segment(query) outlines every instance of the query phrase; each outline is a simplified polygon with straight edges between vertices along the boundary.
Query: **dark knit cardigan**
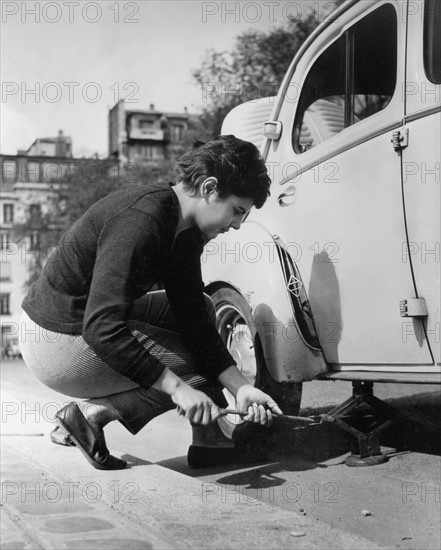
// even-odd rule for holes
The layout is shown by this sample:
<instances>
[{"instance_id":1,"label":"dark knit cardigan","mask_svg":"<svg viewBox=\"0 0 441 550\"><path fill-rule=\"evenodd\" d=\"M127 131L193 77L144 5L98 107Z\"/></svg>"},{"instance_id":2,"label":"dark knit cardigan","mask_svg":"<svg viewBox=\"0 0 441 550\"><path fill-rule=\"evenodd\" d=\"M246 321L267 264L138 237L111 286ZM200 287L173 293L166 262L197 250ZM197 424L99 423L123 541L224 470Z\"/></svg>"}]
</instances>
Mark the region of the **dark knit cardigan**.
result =
<instances>
[{"instance_id":1,"label":"dark knit cardigan","mask_svg":"<svg viewBox=\"0 0 441 550\"><path fill-rule=\"evenodd\" d=\"M196 227L182 232L174 239L179 217L179 200L168 182L148 186L118 191L98 201L64 234L56 250L46 264L39 279L33 284L23 302L22 307L33 320L44 329L69 334L81 334L90 347L106 364L144 387L149 387L165 369L164 365L147 351L132 334L127 325L128 314L135 301L151 289L155 283L162 281L174 315L186 345L193 356L199 373L214 380L222 371L235 363L208 317L203 291L200 260L204 244L201 232Z\"/></svg>"}]
</instances>

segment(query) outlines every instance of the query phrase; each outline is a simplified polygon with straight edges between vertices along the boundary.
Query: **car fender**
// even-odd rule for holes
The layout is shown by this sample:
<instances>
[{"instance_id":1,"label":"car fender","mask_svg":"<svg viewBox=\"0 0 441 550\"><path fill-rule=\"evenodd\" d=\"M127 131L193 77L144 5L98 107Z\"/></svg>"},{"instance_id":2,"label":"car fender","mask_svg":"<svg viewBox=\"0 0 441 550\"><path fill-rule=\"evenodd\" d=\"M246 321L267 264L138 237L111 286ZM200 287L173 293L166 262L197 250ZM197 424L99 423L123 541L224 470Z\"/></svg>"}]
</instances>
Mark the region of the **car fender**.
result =
<instances>
[{"instance_id":1,"label":"car fender","mask_svg":"<svg viewBox=\"0 0 441 550\"><path fill-rule=\"evenodd\" d=\"M250 306L256 329L261 339L267 370L276 381L300 382L314 379L317 375L327 371L327 365L320 347L307 342L299 327L299 320L295 315L289 290L287 276L284 272L278 249L280 245L275 237L259 223L252 220L243 224L240 232L228 232L207 243L202 256L202 271L208 295L223 286L231 286L241 293Z\"/></svg>"}]
</instances>

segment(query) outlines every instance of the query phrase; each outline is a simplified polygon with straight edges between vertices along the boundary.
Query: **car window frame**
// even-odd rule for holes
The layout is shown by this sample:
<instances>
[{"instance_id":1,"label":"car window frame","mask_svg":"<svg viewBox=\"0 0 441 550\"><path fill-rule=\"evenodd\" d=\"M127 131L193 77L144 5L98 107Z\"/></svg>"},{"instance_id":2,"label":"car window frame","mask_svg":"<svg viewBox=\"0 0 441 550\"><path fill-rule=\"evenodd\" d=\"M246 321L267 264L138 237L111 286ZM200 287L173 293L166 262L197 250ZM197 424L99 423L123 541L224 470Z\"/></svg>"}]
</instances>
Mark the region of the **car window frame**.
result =
<instances>
[{"instance_id":1,"label":"car window frame","mask_svg":"<svg viewBox=\"0 0 441 550\"><path fill-rule=\"evenodd\" d=\"M387 108L395 96L399 79L399 53L398 49L399 41L399 14L393 2L385 2L378 6L373 5L373 9L347 26L344 30L323 48L310 65L306 74L303 80L303 86L295 110L291 132L291 146L293 151L296 155L301 156L306 152L338 136L342 131L346 130L350 127L376 115ZM394 16L395 30L395 69L393 89L390 96L390 99L386 105L374 113L357 121L355 120L354 97L355 70L354 59L354 44L355 28L365 19L375 13L386 7L390 7ZM325 139L312 147L305 150L300 150L300 136L297 130L299 125L298 121L299 109L302 109L302 98L308 92L304 88L315 66L324 55L341 40L345 41L344 60L345 67L344 82L345 93L344 102L344 127L334 135ZM302 117L302 124L307 110L313 103L303 110Z\"/></svg>"}]
</instances>

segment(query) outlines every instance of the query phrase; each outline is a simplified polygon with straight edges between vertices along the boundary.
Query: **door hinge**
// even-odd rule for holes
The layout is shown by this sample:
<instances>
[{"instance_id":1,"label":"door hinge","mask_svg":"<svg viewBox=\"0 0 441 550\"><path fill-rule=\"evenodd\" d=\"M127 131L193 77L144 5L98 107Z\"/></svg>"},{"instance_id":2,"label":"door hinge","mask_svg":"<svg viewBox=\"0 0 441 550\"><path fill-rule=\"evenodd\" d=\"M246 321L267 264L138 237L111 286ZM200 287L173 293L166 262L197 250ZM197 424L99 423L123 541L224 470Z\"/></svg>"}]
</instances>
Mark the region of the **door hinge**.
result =
<instances>
[{"instance_id":1,"label":"door hinge","mask_svg":"<svg viewBox=\"0 0 441 550\"><path fill-rule=\"evenodd\" d=\"M407 299L400 300L400 313L401 317L424 317L428 316L428 312L425 300L424 298L409 298Z\"/></svg>"},{"instance_id":2,"label":"door hinge","mask_svg":"<svg viewBox=\"0 0 441 550\"><path fill-rule=\"evenodd\" d=\"M409 129L404 127L401 129L393 132L391 142L395 151L399 151L403 149L408 146L409 134Z\"/></svg>"}]
</instances>

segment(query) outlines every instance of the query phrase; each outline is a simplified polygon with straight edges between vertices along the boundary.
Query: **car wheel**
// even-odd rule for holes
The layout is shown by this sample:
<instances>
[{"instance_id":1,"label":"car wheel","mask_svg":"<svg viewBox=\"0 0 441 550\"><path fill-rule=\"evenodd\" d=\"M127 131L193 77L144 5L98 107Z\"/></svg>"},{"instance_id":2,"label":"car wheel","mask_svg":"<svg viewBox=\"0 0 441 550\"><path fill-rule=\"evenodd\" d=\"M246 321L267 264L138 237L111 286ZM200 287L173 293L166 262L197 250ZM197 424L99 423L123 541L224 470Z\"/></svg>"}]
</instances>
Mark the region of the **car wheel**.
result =
<instances>
[{"instance_id":1,"label":"car wheel","mask_svg":"<svg viewBox=\"0 0 441 550\"><path fill-rule=\"evenodd\" d=\"M270 395L278 404L285 414L297 415L300 408L302 389L302 383L277 382L269 374L265 364L261 340L254 323L251 308L243 296L233 288L223 287L210 294L216 308L216 327L224 342L237 363L237 367L249 381L249 382ZM221 427L226 435L230 436L238 425L243 424L243 420L237 415L227 415L222 423ZM224 394L228 402L229 408L236 408L235 397L225 388Z\"/></svg>"}]
</instances>

